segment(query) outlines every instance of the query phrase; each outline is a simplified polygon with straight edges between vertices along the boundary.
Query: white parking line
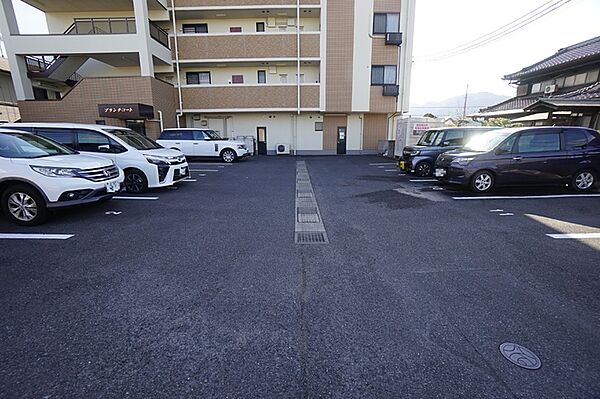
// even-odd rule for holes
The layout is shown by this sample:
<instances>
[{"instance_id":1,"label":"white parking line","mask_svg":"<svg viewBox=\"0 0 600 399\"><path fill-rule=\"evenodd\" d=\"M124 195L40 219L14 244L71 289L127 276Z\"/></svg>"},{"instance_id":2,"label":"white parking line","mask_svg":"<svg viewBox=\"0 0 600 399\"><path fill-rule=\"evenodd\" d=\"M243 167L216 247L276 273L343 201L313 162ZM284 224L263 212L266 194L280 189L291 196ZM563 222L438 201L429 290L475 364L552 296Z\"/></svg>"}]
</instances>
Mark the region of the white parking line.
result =
<instances>
[{"instance_id":1,"label":"white parking line","mask_svg":"<svg viewBox=\"0 0 600 399\"><path fill-rule=\"evenodd\" d=\"M600 233L570 233L566 234L545 234L549 237L556 239L600 239Z\"/></svg>"},{"instance_id":2,"label":"white parking line","mask_svg":"<svg viewBox=\"0 0 600 399\"><path fill-rule=\"evenodd\" d=\"M0 239L11 239L34 240L67 240L75 235L69 234L40 234L18 233L12 233L10 234L0 234Z\"/></svg>"},{"instance_id":3,"label":"white parking line","mask_svg":"<svg viewBox=\"0 0 600 399\"><path fill-rule=\"evenodd\" d=\"M514 216L514 213L500 213L499 216Z\"/></svg>"},{"instance_id":4,"label":"white parking line","mask_svg":"<svg viewBox=\"0 0 600 399\"><path fill-rule=\"evenodd\" d=\"M200 169L192 169L189 171L194 172L220 172L220 170L216 170Z\"/></svg>"},{"instance_id":5,"label":"white parking line","mask_svg":"<svg viewBox=\"0 0 600 399\"><path fill-rule=\"evenodd\" d=\"M394 162L390 162L386 163L370 163L369 166L378 166L385 165L383 166L388 165L396 165L396 163Z\"/></svg>"},{"instance_id":6,"label":"white parking line","mask_svg":"<svg viewBox=\"0 0 600 399\"><path fill-rule=\"evenodd\" d=\"M397 169L387 169L384 171L389 172L397 172Z\"/></svg>"},{"instance_id":7,"label":"white parking line","mask_svg":"<svg viewBox=\"0 0 600 399\"><path fill-rule=\"evenodd\" d=\"M566 194L562 195L542 195L534 196L536 195L526 196L485 196L477 197L473 196L467 197L451 197L455 200L489 200L512 199L548 199L567 198L571 198L600 197L600 194Z\"/></svg>"},{"instance_id":8,"label":"white parking line","mask_svg":"<svg viewBox=\"0 0 600 399\"><path fill-rule=\"evenodd\" d=\"M219 163L201 162L189 162L189 165L192 166L218 166L220 167L231 166L234 164L228 163Z\"/></svg>"},{"instance_id":9,"label":"white parking line","mask_svg":"<svg viewBox=\"0 0 600 399\"><path fill-rule=\"evenodd\" d=\"M495 210L490 210L490 212L504 212L504 210L502 209L493 209Z\"/></svg>"},{"instance_id":10,"label":"white parking line","mask_svg":"<svg viewBox=\"0 0 600 399\"><path fill-rule=\"evenodd\" d=\"M118 200L158 200L159 197L135 197L119 196L115 196L111 199Z\"/></svg>"},{"instance_id":11,"label":"white parking line","mask_svg":"<svg viewBox=\"0 0 600 399\"><path fill-rule=\"evenodd\" d=\"M182 181L187 182L197 182L197 180L195 179L185 179Z\"/></svg>"},{"instance_id":12,"label":"white parking line","mask_svg":"<svg viewBox=\"0 0 600 399\"><path fill-rule=\"evenodd\" d=\"M437 182L437 180L435 179L411 179L408 181L413 182Z\"/></svg>"}]
</instances>

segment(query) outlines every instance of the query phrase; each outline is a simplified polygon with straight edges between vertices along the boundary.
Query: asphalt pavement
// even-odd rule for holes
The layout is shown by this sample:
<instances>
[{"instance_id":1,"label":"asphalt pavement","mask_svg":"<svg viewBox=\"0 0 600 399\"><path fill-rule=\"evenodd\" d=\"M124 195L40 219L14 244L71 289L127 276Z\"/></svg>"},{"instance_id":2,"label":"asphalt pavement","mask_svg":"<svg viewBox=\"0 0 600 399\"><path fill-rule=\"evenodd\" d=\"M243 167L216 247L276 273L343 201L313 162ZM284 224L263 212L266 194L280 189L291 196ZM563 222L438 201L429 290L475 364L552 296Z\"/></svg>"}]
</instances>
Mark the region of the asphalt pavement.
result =
<instances>
[{"instance_id":1,"label":"asphalt pavement","mask_svg":"<svg viewBox=\"0 0 600 399\"><path fill-rule=\"evenodd\" d=\"M0 398L130 397L275 398L600 398L600 240L589 236L554 238L548 234L595 234L600 232L600 197L573 196L567 188L504 190L492 194L499 199L473 198L470 192L401 174L385 157L257 157L230 165L208 162L191 164L193 181L180 183L175 189L154 190L135 200L126 195L103 204L58 212L47 224L34 228L17 227L0 218L0 307L3 313L0 334ZM329 244L295 244L296 161L305 161ZM523 369L504 358L498 348L504 342L519 343L534 352L542 362L538 370ZM2 234L64 234L73 236L62 240L2 239Z\"/></svg>"}]
</instances>

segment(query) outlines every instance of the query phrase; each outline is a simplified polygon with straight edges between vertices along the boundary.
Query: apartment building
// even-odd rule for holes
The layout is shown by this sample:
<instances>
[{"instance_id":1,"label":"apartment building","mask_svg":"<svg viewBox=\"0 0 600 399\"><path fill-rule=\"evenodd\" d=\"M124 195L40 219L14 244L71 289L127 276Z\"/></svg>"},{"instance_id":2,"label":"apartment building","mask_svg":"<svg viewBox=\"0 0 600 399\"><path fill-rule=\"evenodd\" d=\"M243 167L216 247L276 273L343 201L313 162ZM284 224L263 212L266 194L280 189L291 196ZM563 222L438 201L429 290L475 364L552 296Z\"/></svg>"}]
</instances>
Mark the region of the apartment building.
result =
<instances>
[{"instance_id":1,"label":"apartment building","mask_svg":"<svg viewBox=\"0 0 600 399\"><path fill-rule=\"evenodd\" d=\"M396 116L408 110L414 20L415 0L112 0L108 1L22 0L46 13L49 35L20 35L11 1L3 2L0 11L0 24L12 67L15 88L23 121L65 121L124 125L156 137L162 127L201 127L215 130L225 137L254 136L260 154L274 154L279 145L284 144L297 154L356 154L374 152L380 140L393 139Z\"/></svg>"}]
</instances>

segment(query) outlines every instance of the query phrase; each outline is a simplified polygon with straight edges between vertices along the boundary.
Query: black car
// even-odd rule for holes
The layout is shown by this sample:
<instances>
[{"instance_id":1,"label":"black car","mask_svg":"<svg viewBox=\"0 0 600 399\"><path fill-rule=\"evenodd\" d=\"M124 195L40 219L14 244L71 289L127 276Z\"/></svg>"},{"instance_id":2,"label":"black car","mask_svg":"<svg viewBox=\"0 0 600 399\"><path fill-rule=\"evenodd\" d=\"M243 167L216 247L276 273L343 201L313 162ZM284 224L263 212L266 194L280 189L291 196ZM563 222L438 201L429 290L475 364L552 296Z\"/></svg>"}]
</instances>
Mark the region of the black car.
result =
<instances>
[{"instance_id":1,"label":"black car","mask_svg":"<svg viewBox=\"0 0 600 399\"><path fill-rule=\"evenodd\" d=\"M424 133L417 144L412 146L406 146L403 150L402 157L399 162L399 166L401 170L407 171L421 177L431 176L433 172L433 167L436 160L439 155L445 152L461 148L475 135L479 133L483 133L498 128L490 127L455 127L451 128L438 128L429 130Z\"/></svg>"},{"instance_id":2,"label":"black car","mask_svg":"<svg viewBox=\"0 0 600 399\"><path fill-rule=\"evenodd\" d=\"M600 134L594 130L580 127L530 127L495 130L479 135L469 142L463 149L444 153L436 161L434 174L440 181L468 186L477 193L486 193L499 186L570 184L577 191L588 191L593 189L600 172Z\"/></svg>"}]
</instances>

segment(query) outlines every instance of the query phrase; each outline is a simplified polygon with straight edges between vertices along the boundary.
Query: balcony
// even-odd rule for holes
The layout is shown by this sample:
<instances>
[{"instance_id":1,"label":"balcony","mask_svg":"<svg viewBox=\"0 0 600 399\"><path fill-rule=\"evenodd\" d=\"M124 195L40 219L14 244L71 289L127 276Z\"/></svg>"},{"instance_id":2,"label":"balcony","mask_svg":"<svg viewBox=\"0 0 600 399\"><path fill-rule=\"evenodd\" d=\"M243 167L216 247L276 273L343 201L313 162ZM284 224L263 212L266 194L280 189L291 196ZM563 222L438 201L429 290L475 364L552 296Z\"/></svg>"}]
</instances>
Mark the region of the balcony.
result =
<instances>
[{"instance_id":1,"label":"balcony","mask_svg":"<svg viewBox=\"0 0 600 399\"><path fill-rule=\"evenodd\" d=\"M249 5L262 6L270 6L274 5L279 6L285 5L296 6L296 0L253 0L250 2L246 0L230 0L226 3L228 7L232 7L236 6L245 7ZM219 7L223 6L223 0L175 0L175 7L208 7L212 6ZM320 5L320 0L301 0L300 5Z\"/></svg>"},{"instance_id":2,"label":"balcony","mask_svg":"<svg viewBox=\"0 0 600 399\"><path fill-rule=\"evenodd\" d=\"M190 86L182 87L184 110L236 110L240 109L257 110L278 109L295 110L297 106L297 85L230 85L228 86ZM301 86L301 109L319 109L320 93L320 86L316 84Z\"/></svg>"},{"instance_id":3,"label":"balcony","mask_svg":"<svg viewBox=\"0 0 600 399\"><path fill-rule=\"evenodd\" d=\"M189 60L241 59L297 58L296 46L296 34L289 34L253 33L249 34L200 35L178 36L179 57L182 62ZM320 58L320 33L302 33L301 38L301 58Z\"/></svg>"}]
</instances>

